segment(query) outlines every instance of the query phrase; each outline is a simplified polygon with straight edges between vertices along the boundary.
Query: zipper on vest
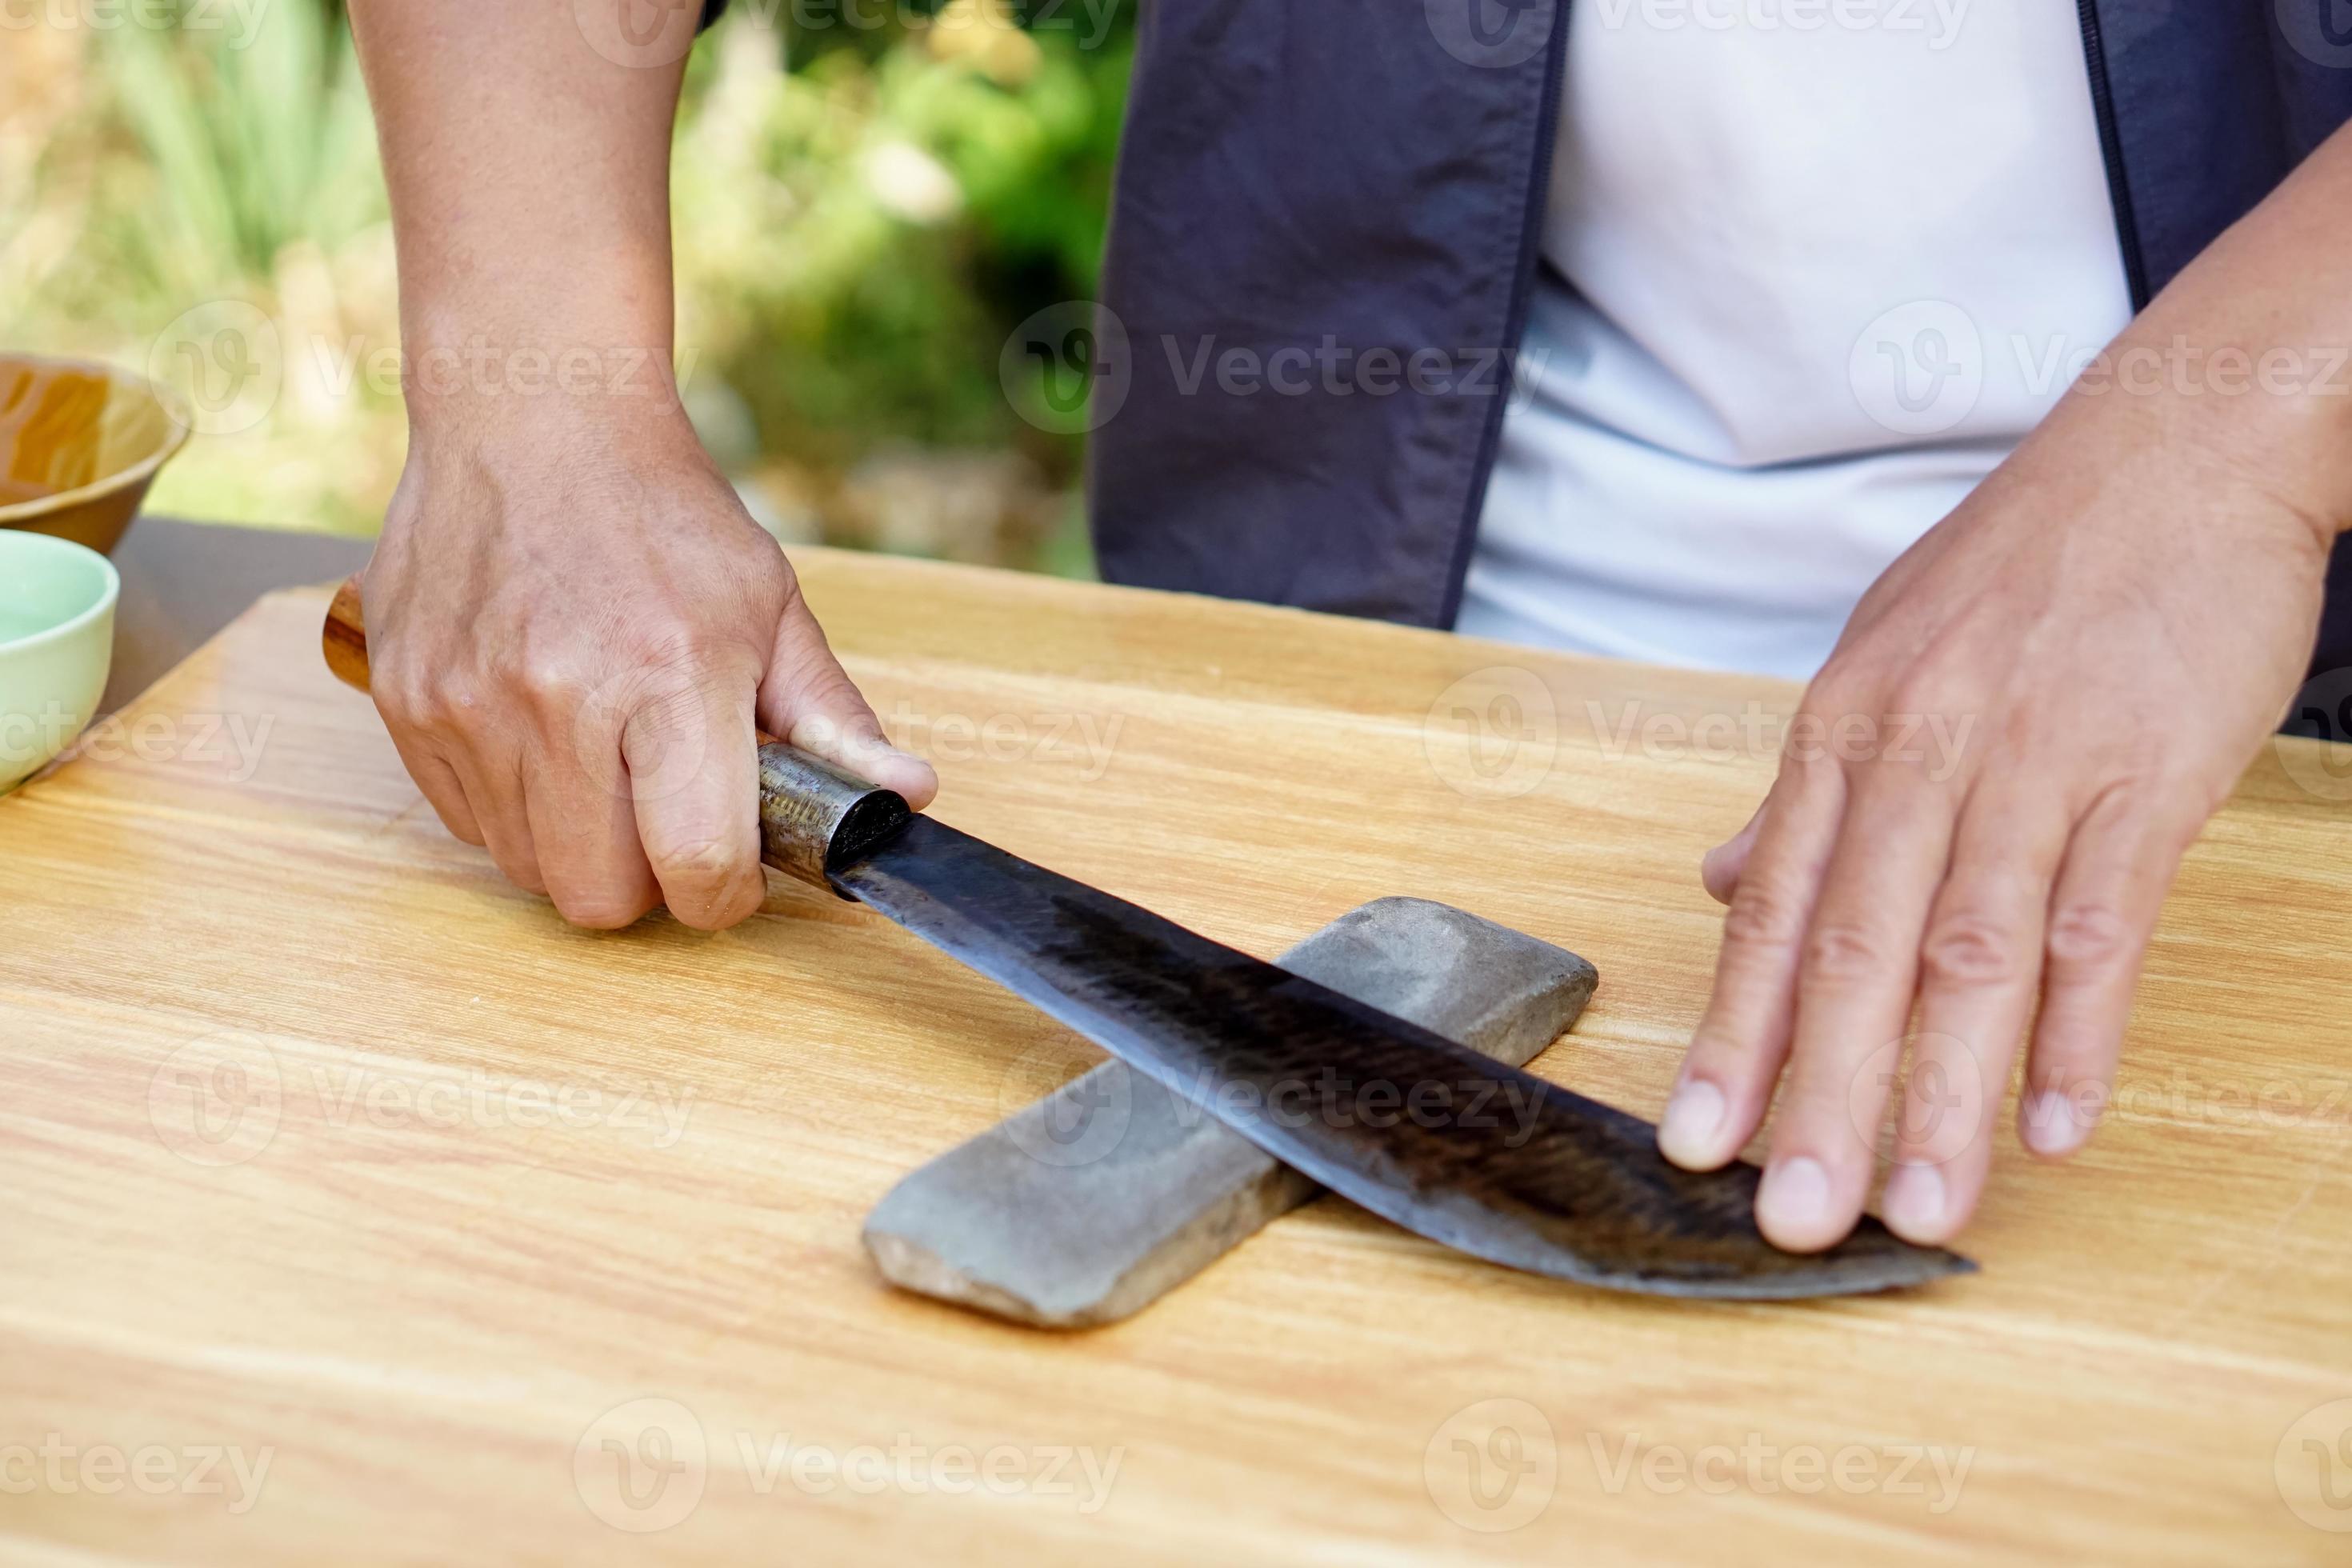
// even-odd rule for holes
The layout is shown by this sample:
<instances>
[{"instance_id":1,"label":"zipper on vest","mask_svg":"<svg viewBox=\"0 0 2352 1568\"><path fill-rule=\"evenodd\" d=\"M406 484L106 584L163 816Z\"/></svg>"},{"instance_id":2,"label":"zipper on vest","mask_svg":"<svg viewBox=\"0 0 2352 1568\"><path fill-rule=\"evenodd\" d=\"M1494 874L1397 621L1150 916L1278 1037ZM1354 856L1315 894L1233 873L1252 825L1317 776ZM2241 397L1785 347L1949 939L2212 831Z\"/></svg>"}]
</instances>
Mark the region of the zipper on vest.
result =
<instances>
[{"instance_id":1,"label":"zipper on vest","mask_svg":"<svg viewBox=\"0 0 2352 1568\"><path fill-rule=\"evenodd\" d=\"M2077 0L2095 114L2133 309L2136 312L2146 308L2151 296L2141 240L2123 157L2120 130L2116 118L2097 0Z\"/></svg>"},{"instance_id":2,"label":"zipper on vest","mask_svg":"<svg viewBox=\"0 0 2352 1568\"><path fill-rule=\"evenodd\" d=\"M1539 102L1536 146L1523 212L1519 249L1507 310L1502 353L1510 373L1497 388L1480 438L1464 516L1460 520L1435 626L1449 629L1457 618L1468 569L1511 395L1517 387L1517 363L1539 252L1558 129L1571 0L1556 0L1545 55L1547 73Z\"/></svg>"}]
</instances>

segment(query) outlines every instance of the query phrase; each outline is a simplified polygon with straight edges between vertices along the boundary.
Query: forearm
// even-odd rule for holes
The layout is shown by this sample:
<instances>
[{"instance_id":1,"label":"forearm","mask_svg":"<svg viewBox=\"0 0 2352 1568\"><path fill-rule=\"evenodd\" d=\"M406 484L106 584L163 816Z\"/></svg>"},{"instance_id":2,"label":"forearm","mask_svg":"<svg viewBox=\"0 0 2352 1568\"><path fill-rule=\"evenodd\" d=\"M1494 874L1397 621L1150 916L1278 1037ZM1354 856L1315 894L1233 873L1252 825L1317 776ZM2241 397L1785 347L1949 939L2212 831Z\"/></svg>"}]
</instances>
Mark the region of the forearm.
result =
<instances>
[{"instance_id":1,"label":"forearm","mask_svg":"<svg viewBox=\"0 0 2352 1568\"><path fill-rule=\"evenodd\" d=\"M603 389L636 356L635 385L667 387L674 328L667 168L682 64L617 65L588 44L570 0L352 0L352 22L377 120L394 222L411 417L422 427L453 406L473 414L486 391L513 390L512 365L481 358L529 353L525 384ZM563 378L538 356L599 355L594 374L580 363Z\"/></svg>"},{"instance_id":2,"label":"forearm","mask_svg":"<svg viewBox=\"0 0 2352 1568\"><path fill-rule=\"evenodd\" d=\"M2179 274L2080 382L2050 420L2042 447L2063 452L2062 439L2086 423L2115 417L2146 422L2147 435L2168 447L2179 446L2193 462L2211 462L2294 511L2325 541L2352 526L2352 128L2346 128L2313 155L2288 181Z\"/></svg>"}]
</instances>

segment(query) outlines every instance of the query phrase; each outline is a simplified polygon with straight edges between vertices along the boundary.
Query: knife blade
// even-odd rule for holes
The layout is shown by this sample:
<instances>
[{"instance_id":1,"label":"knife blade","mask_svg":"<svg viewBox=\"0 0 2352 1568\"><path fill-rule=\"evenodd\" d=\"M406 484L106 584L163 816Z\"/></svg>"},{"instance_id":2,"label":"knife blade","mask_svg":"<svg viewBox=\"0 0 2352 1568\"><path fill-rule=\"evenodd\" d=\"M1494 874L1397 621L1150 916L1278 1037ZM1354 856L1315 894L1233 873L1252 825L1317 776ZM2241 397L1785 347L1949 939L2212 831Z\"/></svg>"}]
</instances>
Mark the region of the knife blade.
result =
<instances>
[{"instance_id":1,"label":"knife blade","mask_svg":"<svg viewBox=\"0 0 2352 1568\"><path fill-rule=\"evenodd\" d=\"M1975 1270L1974 1263L1946 1249L1910 1246L1869 1216L1838 1247L1811 1256L1780 1252L1759 1234L1751 1212L1761 1172L1742 1162L1711 1173L1682 1171L1656 1152L1654 1127L1640 1119L1502 1064L910 810L901 798L779 741L759 750L763 858L782 871L864 904L1101 1046L1323 1185L1427 1239L1510 1268L1605 1289L1699 1299L1784 1300L1883 1291ZM330 665L351 684L366 687L364 629L355 580L338 595L325 635Z\"/></svg>"}]
</instances>

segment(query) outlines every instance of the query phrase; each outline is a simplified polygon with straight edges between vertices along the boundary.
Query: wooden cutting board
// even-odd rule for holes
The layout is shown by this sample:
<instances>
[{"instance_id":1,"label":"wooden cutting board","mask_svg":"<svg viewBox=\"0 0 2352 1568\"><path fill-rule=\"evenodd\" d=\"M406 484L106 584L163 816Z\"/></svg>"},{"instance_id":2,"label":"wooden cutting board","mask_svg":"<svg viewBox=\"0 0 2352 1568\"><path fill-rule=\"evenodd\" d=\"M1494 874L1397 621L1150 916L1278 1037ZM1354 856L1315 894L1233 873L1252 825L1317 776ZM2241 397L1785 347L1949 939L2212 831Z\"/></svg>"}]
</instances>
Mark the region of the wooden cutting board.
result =
<instances>
[{"instance_id":1,"label":"wooden cutting board","mask_svg":"<svg viewBox=\"0 0 2352 1568\"><path fill-rule=\"evenodd\" d=\"M859 1247L862 1216L900 1173L1097 1058L1092 1049L872 915L779 881L759 919L714 937L656 918L618 935L573 932L437 826L362 699L331 683L315 650L323 592L269 598L0 811L0 1555L228 1562L1056 1560L1379 1562L1506 1552L1554 1563L1911 1561L2342 1562L2352 1525L2352 771L2315 745L2266 753L2191 855L2154 948L2111 1122L2072 1167L2039 1168L2005 1143L1969 1247L1983 1273L1911 1296L1811 1305L1701 1305L1601 1295L1465 1260L1331 1200L1286 1219L1139 1319L1055 1338L890 1292ZM1366 899L1403 892L1450 901L1586 953L1603 975L1592 1009L1536 1071L1654 1116L1704 998L1719 922L1694 868L1761 794L1784 686L1581 660L1297 613L808 551L808 594L890 727L940 763L945 820L1266 955Z\"/></svg>"}]
</instances>

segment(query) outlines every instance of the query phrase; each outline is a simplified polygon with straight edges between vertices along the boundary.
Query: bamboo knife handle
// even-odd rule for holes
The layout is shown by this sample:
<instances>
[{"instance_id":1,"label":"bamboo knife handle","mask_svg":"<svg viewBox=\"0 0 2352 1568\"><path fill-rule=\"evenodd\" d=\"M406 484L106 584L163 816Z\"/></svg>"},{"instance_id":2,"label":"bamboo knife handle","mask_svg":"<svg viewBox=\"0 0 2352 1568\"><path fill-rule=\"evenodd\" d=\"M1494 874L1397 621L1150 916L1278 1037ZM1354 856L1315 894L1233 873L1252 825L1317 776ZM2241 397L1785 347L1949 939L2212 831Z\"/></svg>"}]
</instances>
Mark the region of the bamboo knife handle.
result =
<instances>
[{"instance_id":1,"label":"bamboo knife handle","mask_svg":"<svg viewBox=\"0 0 2352 1568\"><path fill-rule=\"evenodd\" d=\"M913 815L903 797L876 786L813 754L761 731L758 759L762 858L776 868L819 888L827 887L827 872L898 828ZM331 672L346 684L366 692L372 685L360 577L353 575L335 594L322 630L322 650Z\"/></svg>"}]
</instances>

